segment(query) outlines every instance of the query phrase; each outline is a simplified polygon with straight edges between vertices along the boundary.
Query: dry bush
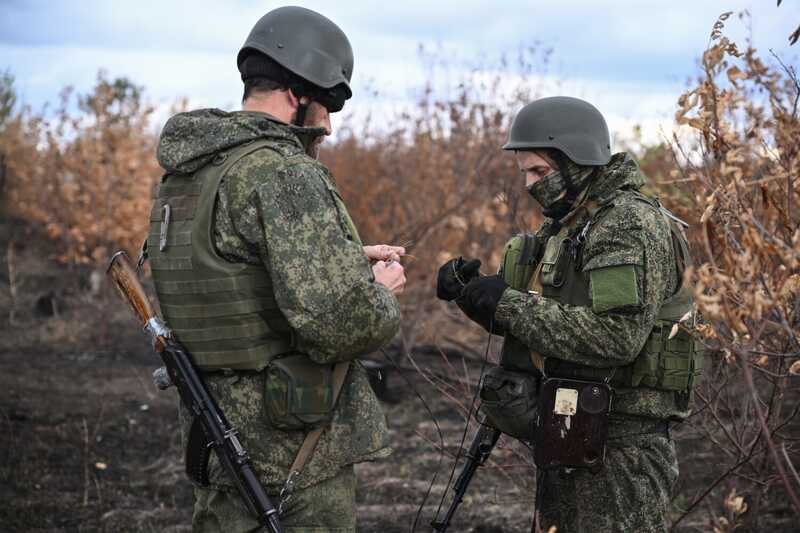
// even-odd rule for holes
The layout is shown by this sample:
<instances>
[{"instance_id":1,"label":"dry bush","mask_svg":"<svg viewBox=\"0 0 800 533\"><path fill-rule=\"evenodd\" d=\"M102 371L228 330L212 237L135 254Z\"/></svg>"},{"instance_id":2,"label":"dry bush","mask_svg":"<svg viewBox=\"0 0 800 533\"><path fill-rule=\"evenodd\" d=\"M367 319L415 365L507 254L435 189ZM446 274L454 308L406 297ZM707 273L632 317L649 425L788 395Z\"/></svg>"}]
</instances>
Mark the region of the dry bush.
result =
<instances>
[{"instance_id":1,"label":"dry bush","mask_svg":"<svg viewBox=\"0 0 800 533\"><path fill-rule=\"evenodd\" d=\"M800 196L800 122L797 117L800 88L795 71L774 55L772 64L766 63L750 45L743 52L723 34L727 12L714 25L709 46L702 58L702 75L695 86L680 97L676 121L692 128L695 133L689 140L674 138L671 146L676 164L660 187L672 209L695 224L690 234L697 266L688 273L704 322L699 328L712 352L713 363L697 393L698 405L691 426L704 441L713 443L715 459L714 479L695 493L679 521L711 497L724 505L725 513L716 519L711 508L708 527L727 532L741 525L761 529L766 508L777 514L800 514L800 482L795 465L800 459L797 388L800 371ZM662 148L653 158L664 163L667 154Z\"/></svg>"},{"instance_id":2,"label":"dry bush","mask_svg":"<svg viewBox=\"0 0 800 533\"><path fill-rule=\"evenodd\" d=\"M28 107L6 118L0 137L0 147L6 179L4 197L9 215L40 225L52 241L54 256L64 264L100 264L106 262L113 247L121 246L129 250L137 250L146 232L152 189L161 172L154 157L156 139L149 125L152 108L142 103L141 90L126 79L107 80L102 71L93 90L89 95L75 96L69 88L62 91L60 105L51 119L46 111L32 112ZM4 92L11 92L7 78Z\"/></svg>"},{"instance_id":3,"label":"dry bush","mask_svg":"<svg viewBox=\"0 0 800 533\"><path fill-rule=\"evenodd\" d=\"M435 275L440 263L459 255L481 258L483 272L494 272L498 268L502 246L513 233L533 227L539 216L522 187L523 182L512 155L499 149L506 142L511 119L520 107L538 95L532 74L546 69L550 51L532 47L520 50L512 63L502 59L495 63L453 73L454 59L422 54L422 60L428 64L428 83L413 106L391 117L376 129L347 127L338 137L338 142L323 152L322 159L331 170L363 237L370 242L410 243L409 252L412 256L406 263L409 285L402 299L404 306L404 339L407 347L420 342L437 342L444 337L463 345L464 335L454 331L452 320L444 320L446 335L440 335L443 324L440 302L435 299ZM437 79L456 79L449 94L436 84ZM476 333L472 326L462 323L463 329Z\"/></svg>"}]
</instances>

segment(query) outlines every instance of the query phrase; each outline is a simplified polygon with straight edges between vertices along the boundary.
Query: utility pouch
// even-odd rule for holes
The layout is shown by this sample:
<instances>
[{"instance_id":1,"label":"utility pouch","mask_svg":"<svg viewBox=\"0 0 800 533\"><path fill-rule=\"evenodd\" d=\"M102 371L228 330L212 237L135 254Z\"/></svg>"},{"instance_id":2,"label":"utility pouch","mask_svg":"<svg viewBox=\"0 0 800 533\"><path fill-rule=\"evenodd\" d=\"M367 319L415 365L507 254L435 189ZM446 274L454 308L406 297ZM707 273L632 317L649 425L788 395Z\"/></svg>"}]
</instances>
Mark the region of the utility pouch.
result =
<instances>
[{"instance_id":1,"label":"utility pouch","mask_svg":"<svg viewBox=\"0 0 800 533\"><path fill-rule=\"evenodd\" d=\"M318 364L312 361L305 354L294 354L271 361L266 370L265 389L265 409L269 422L276 428L284 430L309 430L323 425L330 421L334 405L332 381L333 373L333 364Z\"/></svg>"},{"instance_id":2,"label":"utility pouch","mask_svg":"<svg viewBox=\"0 0 800 533\"><path fill-rule=\"evenodd\" d=\"M572 245L572 240L568 238L564 238L557 236L553 236L548 239L543 256L541 260L541 276L540 281L543 286L561 287L566 279L566 269L570 260L570 252Z\"/></svg>"},{"instance_id":3,"label":"utility pouch","mask_svg":"<svg viewBox=\"0 0 800 533\"><path fill-rule=\"evenodd\" d=\"M541 385L539 395L539 410L534 432L534 458L536 466L544 469L558 467L583 467L597 470L603 466L608 428L608 419L613 393L611 387L604 383L554 378L548 378Z\"/></svg>"},{"instance_id":4,"label":"utility pouch","mask_svg":"<svg viewBox=\"0 0 800 533\"><path fill-rule=\"evenodd\" d=\"M679 327L676 333L672 335L670 326L655 327L634 363L631 372L631 386L644 386L664 390L669 390L679 392L691 390L697 378L701 375L703 368L703 351L697 348L699 344L688 331Z\"/></svg>"},{"instance_id":5,"label":"utility pouch","mask_svg":"<svg viewBox=\"0 0 800 533\"><path fill-rule=\"evenodd\" d=\"M505 246L500 271L505 282L514 289L521 291L525 291L535 270L536 262L539 253L540 241L534 234L517 234L509 240Z\"/></svg>"},{"instance_id":6,"label":"utility pouch","mask_svg":"<svg viewBox=\"0 0 800 533\"><path fill-rule=\"evenodd\" d=\"M492 367L484 375L480 387L481 410L484 414L488 424L508 435L523 440L530 441L533 437L531 433L536 415L536 402L538 380L536 376L507 370L500 367Z\"/></svg>"}]
</instances>

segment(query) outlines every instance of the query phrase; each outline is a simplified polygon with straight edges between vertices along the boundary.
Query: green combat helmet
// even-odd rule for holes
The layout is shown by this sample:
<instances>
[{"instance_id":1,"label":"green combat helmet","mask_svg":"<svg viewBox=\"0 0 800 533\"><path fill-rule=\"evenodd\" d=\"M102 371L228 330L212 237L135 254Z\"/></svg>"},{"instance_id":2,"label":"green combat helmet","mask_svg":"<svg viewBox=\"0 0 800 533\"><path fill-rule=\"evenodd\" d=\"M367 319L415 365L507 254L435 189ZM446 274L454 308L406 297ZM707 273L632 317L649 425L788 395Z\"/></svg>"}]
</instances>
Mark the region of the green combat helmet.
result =
<instances>
[{"instance_id":1,"label":"green combat helmet","mask_svg":"<svg viewBox=\"0 0 800 533\"><path fill-rule=\"evenodd\" d=\"M526 150L544 148L558 149L577 165L598 166L607 164L611 158L609 129L600 111L587 102L576 98L559 96L539 99L526 105L518 112L513 121L508 142L503 146L503 150Z\"/></svg>"},{"instance_id":2,"label":"green combat helmet","mask_svg":"<svg viewBox=\"0 0 800 533\"><path fill-rule=\"evenodd\" d=\"M354 61L352 48L346 35L335 23L317 12L302 7L286 6L269 11L254 26L237 56L237 66L244 76L243 64L255 51L263 54L293 74L321 90L313 99L318 100L331 111L338 111L352 95L350 84Z\"/></svg>"}]
</instances>

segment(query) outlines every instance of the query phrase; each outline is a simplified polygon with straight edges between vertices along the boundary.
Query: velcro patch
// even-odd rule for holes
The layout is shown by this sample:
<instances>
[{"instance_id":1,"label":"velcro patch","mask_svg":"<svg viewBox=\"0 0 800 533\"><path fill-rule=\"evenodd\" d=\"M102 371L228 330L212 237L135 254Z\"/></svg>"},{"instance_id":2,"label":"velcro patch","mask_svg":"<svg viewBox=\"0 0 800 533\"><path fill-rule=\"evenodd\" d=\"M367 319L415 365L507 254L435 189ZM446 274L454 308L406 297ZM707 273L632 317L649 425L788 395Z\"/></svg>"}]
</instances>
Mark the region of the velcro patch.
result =
<instances>
[{"instance_id":1,"label":"velcro patch","mask_svg":"<svg viewBox=\"0 0 800 533\"><path fill-rule=\"evenodd\" d=\"M634 265L617 265L596 269L590 271L590 281L592 297L592 309L596 314L627 307L641 307L641 301L638 288L636 269Z\"/></svg>"}]
</instances>

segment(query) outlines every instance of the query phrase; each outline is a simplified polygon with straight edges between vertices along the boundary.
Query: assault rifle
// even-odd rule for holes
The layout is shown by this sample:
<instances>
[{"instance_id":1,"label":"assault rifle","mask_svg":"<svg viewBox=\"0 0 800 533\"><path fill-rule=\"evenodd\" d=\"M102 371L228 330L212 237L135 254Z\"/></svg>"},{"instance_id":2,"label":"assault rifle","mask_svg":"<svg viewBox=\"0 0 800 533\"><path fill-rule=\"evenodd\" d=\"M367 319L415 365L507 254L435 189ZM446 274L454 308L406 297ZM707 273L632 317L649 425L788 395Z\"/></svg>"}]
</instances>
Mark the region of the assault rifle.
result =
<instances>
[{"instance_id":1,"label":"assault rifle","mask_svg":"<svg viewBox=\"0 0 800 533\"><path fill-rule=\"evenodd\" d=\"M237 430L231 426L211 395L191 356L173 336L162 320L154 312L125 252L120 251L113 256L108 269L108 273L122 296L130 305L146 331L151 335L155 351L160 355L164 363L171 382L176 385L182 402L195 417L192 433L202 428L207 446L214 449L221 464L233 480L238 491L248 508L262 526L266 527L270 533L284 533L277 513L255 473L248 454L239 441ZM202 464L203 470L199 477L207 481L206 464ZM198 479L195 472L189 472L191 478Z\"/></svg>"},{"instance_id":2,"label":"assault rifle","mask_svg":"<svg viewBox=\"0 0 800 533\"><path fill-rule=\"evenodd\" d=\"M430 522L434 531L440 533L446 532L452 518L461 502L466 491L477 468L485 463L494 447L501 433L501 432L482 421L466 455L466 461L453 487L454 497L443 520Z\"/></svg>"}]
</instances>

